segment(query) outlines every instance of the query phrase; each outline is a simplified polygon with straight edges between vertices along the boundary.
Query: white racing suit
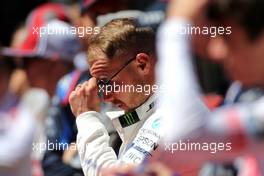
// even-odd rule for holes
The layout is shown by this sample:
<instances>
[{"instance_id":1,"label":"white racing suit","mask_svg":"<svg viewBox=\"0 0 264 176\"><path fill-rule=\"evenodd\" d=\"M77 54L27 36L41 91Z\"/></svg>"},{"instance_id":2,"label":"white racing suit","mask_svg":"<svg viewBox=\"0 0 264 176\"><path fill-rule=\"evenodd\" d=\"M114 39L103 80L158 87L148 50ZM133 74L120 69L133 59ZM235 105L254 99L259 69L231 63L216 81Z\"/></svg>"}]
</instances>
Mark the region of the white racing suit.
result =
<instances>
[{"instance_id":1,"label":"white racing suit","mask_svg":"<svg viewBox=\"0 0 264 176\"><path fill-rule=\"evenodd\" d=\"M101 115L97 112L93 111L86 112L78 116L76 121L78 130L77 141L77 145L82 167L85 175L90 176L99 175L102 168L120 164L139 164L147 157L152 155L150 153L158 147L158 142L161 136L160 117L156 111L155 97L153 94L148 100L134 111L124 114L124 111L108 112L107 114L111 119L114 126L123 142L119 151L119 156L116 155L113 149L109 144L109 136L106 129L99 119Z\"/></svg>"}]
</instances>

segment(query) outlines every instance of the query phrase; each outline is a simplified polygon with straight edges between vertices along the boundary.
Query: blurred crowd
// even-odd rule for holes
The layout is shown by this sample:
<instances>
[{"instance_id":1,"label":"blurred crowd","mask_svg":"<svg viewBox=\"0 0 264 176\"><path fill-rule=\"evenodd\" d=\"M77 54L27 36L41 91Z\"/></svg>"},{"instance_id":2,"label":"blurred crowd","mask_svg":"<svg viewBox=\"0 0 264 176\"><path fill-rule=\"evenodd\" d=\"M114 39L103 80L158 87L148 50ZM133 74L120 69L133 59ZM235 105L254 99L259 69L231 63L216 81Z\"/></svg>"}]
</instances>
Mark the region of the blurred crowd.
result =
<instances>
[{"instance_id":1,"label":"blurred crowd","mask_svg":"<svg viewBox=\"0 0 264 176\"><path fill-rule=\"evenodd\" d=\"M47 2L34 8L20 26L13 32L9 46L1 46L0 51L0 176L49 176L140 175L173 176L180 175L219 176L264 176L264 2L260 0L156 0L150 1L114 0L81 0L70 2ZM145 86L165 86L163 91L150 91L148 95L141 91L118 92L106 89L116 85Z\"/></svg>"}]
</instances>

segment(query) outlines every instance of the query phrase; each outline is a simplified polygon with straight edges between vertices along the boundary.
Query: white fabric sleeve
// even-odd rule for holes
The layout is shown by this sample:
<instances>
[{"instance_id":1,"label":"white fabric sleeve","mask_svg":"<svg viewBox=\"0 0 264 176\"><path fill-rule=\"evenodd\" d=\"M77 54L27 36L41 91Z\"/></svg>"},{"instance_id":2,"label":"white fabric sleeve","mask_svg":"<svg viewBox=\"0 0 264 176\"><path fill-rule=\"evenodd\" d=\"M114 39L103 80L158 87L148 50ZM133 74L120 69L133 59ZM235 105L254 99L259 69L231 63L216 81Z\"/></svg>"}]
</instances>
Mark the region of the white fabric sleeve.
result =
<instances>
[{"instance_id":1,"label":"white fabric sleeve","mask_svg":"<svg viewBox=\"0 0 264 176\"><path fill-rule=\"evenodd\" d=\"M168 20L162 26L159 31L157 44L159 61L157 73L158 81L159 85L162 86L161 92L160 105L161 109L164 114L164 123L166 127L165 132L165 136L168 141L172 141L177 140L196 131L204 124L209 112L208 110L200 98L200 90L195 76L193 71L191 50L190 43L190 36L183 34L179 31L179 27L187 29L189 25L188 21L180 20Z\"/></svg>"},{"instance_id":2,"label":"white fabric sleeve","mask_svg":"<svg viewBox=\"0 0 264 176\"><path fill-rule=\"evenodd\" d=\"M31 114L22 107L19 107L16 112L16 116L8 128L4 133L4 134L0 136L0 166L9 168L16 167L17 164L24 162L26 162L25 159L29 160L32 149L32 145L34 136L35 128L35 121Z\"/></svg>"},{"instance_id":3,"label":"white fabric sleeve","mask_svg":"<svg viewBox=\"0 0 264 176\"><path fill-rule=\"evenodd\" d=\"M78 130L77 139L77 144L78 150L80 157L81 163L85 176L95 176L100 175L100 171L103 167L112 165L116 163L117 157L113 149L109 145L109 136L107 131L103 124L99 121L100 115L98 112L93 111L89 111L82 114L78 116L76 121Z\"/></svg>"},{"instance_id":4,"label":"white fabric sleeve","mask_svg":"<svg viewBox=\"0 0 264 176\"><path fill-rule=\"evenodd\" d=\"M234 138L234 135L239 135L243 133L247 140L246 145L242 146L244 150L232 148L232 151L228 155L233 157L243 153L246 150L258 155L262 151L258 149L263 146L263 142L254 139L253 135L259 132L263 132L264 124L264 99L250 104L238 104L228 107L224 107L218 108L214 111L210 112L200 97L201 97L201 93L199 89L199 85L196 79L193 69L190 36L179 33L179 27L184 28L190 27L189 22L181 19L170 19L163 24L158 33L158 44L157 42L159 60L157 77L158 75L159 84L165 87L161 93L160 104L161 110L164 115L165 137L165 141L170 142L176 142L180 140L186 140L194 138L196 142L228 142L235 143L242 138ZM206 155L202 152L198 151L193 151L189 153L201 153L201 160L208 159L208 155ZM223 156L214 154L214 159L223 158ZM187 155L188 152L184 152L183 157L188 158ZM181 155L177 155L178 160Z\"/></svg>"}]
</instances>

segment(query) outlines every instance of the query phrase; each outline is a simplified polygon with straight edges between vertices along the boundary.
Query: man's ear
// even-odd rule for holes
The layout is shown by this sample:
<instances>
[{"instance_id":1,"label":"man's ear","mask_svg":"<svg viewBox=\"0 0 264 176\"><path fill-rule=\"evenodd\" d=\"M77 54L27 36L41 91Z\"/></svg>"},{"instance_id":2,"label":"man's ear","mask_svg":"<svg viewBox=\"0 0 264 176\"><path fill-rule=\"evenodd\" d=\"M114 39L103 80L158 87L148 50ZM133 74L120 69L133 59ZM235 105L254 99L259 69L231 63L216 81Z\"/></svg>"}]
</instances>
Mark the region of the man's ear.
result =
<instances>
[{"instance_id":1,"label":"man's ear","mask_svg":"<svg viewBox=\"0 0 264 176\"><path fill-rule=\"evenodd\" d=\"M136 55L136 62L137 66L136 64L138 70L145 75L149 73L150 71L151 63L151 59L149 55L145 53L140 53Z\"/></svg>"}]
</instances>

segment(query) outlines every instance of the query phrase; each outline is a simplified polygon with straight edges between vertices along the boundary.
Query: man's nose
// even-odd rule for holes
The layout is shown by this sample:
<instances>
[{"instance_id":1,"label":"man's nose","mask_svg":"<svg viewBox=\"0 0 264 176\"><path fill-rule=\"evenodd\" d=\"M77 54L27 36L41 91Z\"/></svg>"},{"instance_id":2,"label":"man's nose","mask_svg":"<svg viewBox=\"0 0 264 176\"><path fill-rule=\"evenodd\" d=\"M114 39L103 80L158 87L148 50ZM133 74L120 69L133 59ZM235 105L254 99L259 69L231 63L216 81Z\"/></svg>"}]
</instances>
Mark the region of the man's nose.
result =
<instances>
[{"instance_id":1,"label":"man's nose","mask_svg":"<svg viewBox=\"0 0 264 176\"><path fill-rule=\"evenodd\" d=\"M104 92L103 97L103 101L106 102L113 102L114 99L113 92Z\"/></svg>"}]
</instances>

